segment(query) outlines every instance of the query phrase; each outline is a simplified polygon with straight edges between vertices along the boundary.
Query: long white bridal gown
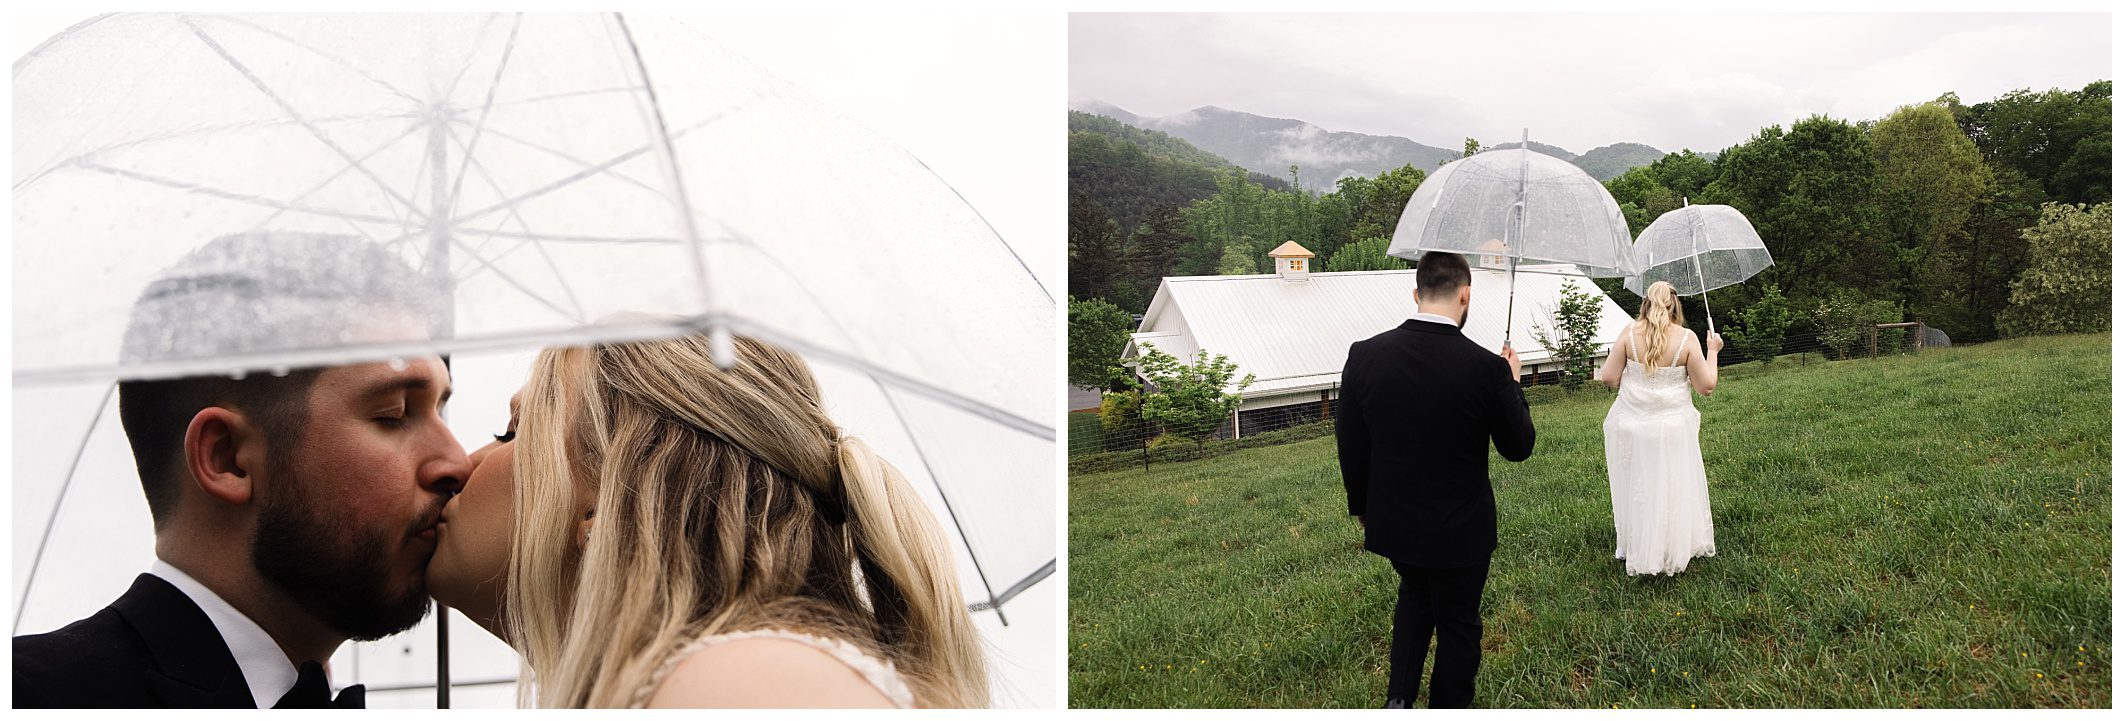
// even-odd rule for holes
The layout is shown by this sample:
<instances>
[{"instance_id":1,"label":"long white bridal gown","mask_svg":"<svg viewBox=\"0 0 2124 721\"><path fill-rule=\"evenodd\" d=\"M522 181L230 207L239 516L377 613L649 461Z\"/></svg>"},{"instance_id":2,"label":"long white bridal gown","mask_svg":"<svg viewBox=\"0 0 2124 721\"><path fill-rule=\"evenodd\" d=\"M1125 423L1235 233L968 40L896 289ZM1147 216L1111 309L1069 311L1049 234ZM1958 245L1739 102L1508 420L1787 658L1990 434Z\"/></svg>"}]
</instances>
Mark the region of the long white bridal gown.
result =
<instances>
[{"instance_id":1,"label":"long white bridal gown","mask_svg":"<svg viewBox=\"0 0 2124 721\"><path fill-rule=\"evenodd\" d=\"M1631 350L1616 399L1604 422L1606 454L1617 539L1615 557L1625 562L1626 574L1680 574L1692 558L1716 554L1705 472L1699 443L1700 415L1692 401L1687 369L1681 363L1686 346L1680 347L1671 363L1645 374L1635 330L1629 333Z\"/></svg>"}]
</instances>

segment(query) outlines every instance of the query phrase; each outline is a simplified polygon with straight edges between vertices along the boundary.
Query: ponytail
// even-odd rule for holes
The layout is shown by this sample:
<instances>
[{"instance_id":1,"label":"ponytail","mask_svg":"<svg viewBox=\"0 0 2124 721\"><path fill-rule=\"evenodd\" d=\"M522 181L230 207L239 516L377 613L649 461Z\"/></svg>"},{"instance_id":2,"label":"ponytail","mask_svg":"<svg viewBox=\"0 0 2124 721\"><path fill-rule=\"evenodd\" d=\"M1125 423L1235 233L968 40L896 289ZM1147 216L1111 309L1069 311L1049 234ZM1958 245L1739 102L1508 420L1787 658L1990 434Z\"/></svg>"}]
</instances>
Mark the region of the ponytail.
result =
<instances>
[{"instance_id":1,"label":"ponytail","mask_svg":"<svg viewBox=\"0 0 2124 721\"><path fill-rule=\"evenodd\" d=\"M847 515L868 594L883 635L915 683L930 687L926 699L934 706L985 707L989 702L986 670L977 632L965 604L947 542L931 512L902 474L859 439L844 436L837 444L838 467L848 507Z\"/></svg>"}]
</instances>

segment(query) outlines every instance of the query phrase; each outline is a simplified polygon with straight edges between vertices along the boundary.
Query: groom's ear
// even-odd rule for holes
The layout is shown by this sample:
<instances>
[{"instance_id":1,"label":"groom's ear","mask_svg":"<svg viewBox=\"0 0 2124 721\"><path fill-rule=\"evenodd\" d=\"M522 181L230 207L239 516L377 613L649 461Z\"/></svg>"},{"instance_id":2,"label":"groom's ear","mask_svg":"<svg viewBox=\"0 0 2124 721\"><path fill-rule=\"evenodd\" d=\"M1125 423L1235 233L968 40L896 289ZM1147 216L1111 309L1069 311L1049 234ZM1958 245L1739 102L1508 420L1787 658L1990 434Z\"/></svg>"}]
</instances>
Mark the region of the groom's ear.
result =
<instances>
[{"instance_id":1,"label":"groom's ear","mask_svg":"<svg viewBox=\"0 0 2124 721\"><path fill-rule=\"evenodd\" d=\"M218 501L231 505L244 505L250 502L253 492L254 471L263 467L264 457L263 439L253 424L240 413L227 408L211 406L194 415L185 432L183 451L190 482Z\"/></svg>"},{"instance_id":2,"label":"groom's ear","mask_svg":"<svg viewBox=\"0 0 2124 721\"><path fill-rule=\"evenodd\" d=\"M1471 300L1471 285L1462 285L1458 291L1457 296L1458 303L1464 305L1470 304Z\"/></svg>"}]
</instances>

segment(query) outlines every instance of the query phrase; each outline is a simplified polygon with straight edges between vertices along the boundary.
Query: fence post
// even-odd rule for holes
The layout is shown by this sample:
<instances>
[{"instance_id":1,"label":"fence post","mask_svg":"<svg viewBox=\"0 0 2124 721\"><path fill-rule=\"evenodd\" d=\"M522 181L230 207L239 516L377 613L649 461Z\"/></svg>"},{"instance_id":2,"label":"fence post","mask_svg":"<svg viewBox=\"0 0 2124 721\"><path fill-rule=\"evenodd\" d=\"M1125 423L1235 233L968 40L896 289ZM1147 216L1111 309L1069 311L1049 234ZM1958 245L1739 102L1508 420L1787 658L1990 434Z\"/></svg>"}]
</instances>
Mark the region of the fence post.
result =
<instances>
[{"instance_id":1,"label":"fence post","mask_svg":"<svg viewBox=\"0 0 2124 721\"><path fill-rule=\"evenodd\" d=\"M1878 354L1878 343L1879 329L1877 323L1869 328L1869 358L1877 358Z\"/></svg>"},{"instance_id":2,"label":"fence post","mask_svg":"<svg viewBox=\"0 0 2124 721\"><path fill-rule=\"evenodd\" d=\"M1139 443L1143 450L1143 454L1144 470L1148 473L1150 469L1151 461L1151 457L1149 452L1150 440L1147 429L1147 419L1142 418L1139 410Z\"/></svg>"}]
</instances>

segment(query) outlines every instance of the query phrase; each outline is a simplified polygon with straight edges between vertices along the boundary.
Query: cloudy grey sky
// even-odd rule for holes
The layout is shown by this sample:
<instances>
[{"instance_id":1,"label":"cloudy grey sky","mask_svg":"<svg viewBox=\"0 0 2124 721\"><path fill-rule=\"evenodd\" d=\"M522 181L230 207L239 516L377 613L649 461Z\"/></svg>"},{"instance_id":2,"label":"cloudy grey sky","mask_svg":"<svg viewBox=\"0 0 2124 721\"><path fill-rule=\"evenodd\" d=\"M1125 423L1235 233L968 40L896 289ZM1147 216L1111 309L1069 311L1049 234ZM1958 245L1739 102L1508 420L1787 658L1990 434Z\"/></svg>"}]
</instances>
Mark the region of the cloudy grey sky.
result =
<instances>
[{"instance_id":1,"label":"cloudy grey sky","mask_svg":"<svg viewBox=\"0 0 2124 721\"><path fill-rule=\"evenodd\" d=\"M1514 14L1074 14L1070 20L1070 101L1100 99L1141 115L1164 116L1206 105L1310 122L1330 130L1397 135L1452 149L1469 135L1487 144L1517 140L1523 126L1534 139L1578 152L1614 142L1637 141L1666 150L1718 150L1744 140L1760 129L1818 113L1852 120L1881 117L1899 105L1929 100L1950 89L1971 103L2017 88L2078 88L2090 81L2111 78L2111 20L2107 14Z\"/></svg>"}]
</instances>

